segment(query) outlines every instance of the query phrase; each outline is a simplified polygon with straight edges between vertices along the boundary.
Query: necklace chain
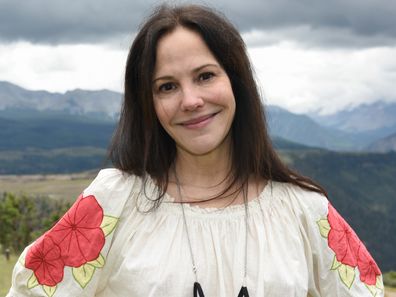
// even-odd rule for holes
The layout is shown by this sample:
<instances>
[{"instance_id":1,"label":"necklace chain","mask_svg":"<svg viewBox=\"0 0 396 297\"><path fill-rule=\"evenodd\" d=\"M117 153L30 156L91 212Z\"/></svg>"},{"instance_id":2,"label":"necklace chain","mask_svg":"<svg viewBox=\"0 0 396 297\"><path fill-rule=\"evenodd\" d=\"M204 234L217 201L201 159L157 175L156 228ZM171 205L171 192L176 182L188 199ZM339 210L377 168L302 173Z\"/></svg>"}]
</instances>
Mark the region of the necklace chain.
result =
<instances>
[{"instance_id":1,"label":"necklace chain","mask_svg":"<svg viewBox=\"0 0 396 297\"><path fill-rule=\"evenodd\" d=\"M184 205L182 199L180 184L179 183L178 178L176 175L176 180L177 188L181 206L183 218L183 221L187 237L190 253L193 271L194 273L196 282L198 282L197 269L195 264L195 260L192 248L191 240L190 237L187 223L185 214Z\"/></svg>"},{"instance_id":2,"label":"necklace chain","mask_svg":"<svg viewBox=\"0 0 396 297\"><path fill-rule=\"evenodd\" d=\"M189 231L186 217L185 213L184 204L181 191L181 187L180 182L176 173L175 169L174 172L177 188L178 195L180 200L181 208L182 212L183 222L185 229L189 247L190 255L192 266L193 272L195 276L195 282L198 283L198 274L193 251L192 246L191 239ZM241 295L242 290L246 290L247 297L248 295L246 286L247 278L247 256L248 234L248 210L247 201L244 201L245 211L245 239L244 262L244 273L242 286L240 294ZM243 188L243 195L247 197L244 186ZM261 204L260 207L261 209Z\"/></svg>"},{"instance_id":3,"label":"necklace chain","mask_svg":"<svg viewBox=\"0 0 396 297\"><path fill-rule=\"evenodd\" d=\"M246 286L247 276L247 255L248 237L248 212L247 201L244 201L245 211L245 251L244 251L245 253L244 258L245 256L244 263L244 273L243 286ZM247 193L245 193L245 188L243 188L243 191L244 197L247 197Z\"/></svg>"}]
</instances>

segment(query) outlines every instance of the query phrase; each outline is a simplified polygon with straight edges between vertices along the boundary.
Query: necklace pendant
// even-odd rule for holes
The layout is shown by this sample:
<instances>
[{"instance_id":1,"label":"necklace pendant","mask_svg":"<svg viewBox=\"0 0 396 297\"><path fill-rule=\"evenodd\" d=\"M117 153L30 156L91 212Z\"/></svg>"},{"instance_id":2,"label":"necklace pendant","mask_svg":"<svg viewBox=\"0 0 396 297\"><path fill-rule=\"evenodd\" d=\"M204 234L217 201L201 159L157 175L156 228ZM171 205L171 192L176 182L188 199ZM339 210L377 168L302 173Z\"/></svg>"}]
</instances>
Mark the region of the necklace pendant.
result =
<instances>
[{"instance_id":1,"label":"necklace pendant","mask_svg":"<svg viewBox=\"0 0 396 297\"><path fill-rule=\"evenodd\" d=\"M193 290L194 295L192 296L197 297L205 297L205 296L202 289L201 285L197 282L195 282L194 285L194 292Z\"/></svg>"},{"instance_id":2,"label":"necklace pendant","mask_svg":"<svg viewBox=\"0 0 396 297\"><path fill-rule=\"evenodd\" d=\"M242 286L240 291L238 295L238 297L249 297L249 294L247 288L248 287Z\"/></svg>"}]
</instances>

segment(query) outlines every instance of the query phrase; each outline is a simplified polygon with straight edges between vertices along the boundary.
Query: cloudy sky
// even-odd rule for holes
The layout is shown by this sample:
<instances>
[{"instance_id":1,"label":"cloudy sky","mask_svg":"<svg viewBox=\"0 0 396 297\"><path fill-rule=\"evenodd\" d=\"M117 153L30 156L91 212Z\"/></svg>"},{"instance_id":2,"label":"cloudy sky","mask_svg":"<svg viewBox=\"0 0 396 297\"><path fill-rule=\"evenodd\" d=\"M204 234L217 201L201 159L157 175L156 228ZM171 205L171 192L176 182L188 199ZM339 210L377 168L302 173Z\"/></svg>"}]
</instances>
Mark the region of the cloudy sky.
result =
<instances>
[{"instance_id":1,"label":"cloudy sky","mask_svg":"<svg viewBox=\"0 0 396 297\"><path fill-rule=\"evenodd\" d=\"M381 100L396 102L396 2L387 0L219 0L209 1L211 6L226 14L241 32L247 45L262 90L264 103L276 104L295 112L319 111L323 113L331 113L341 109ZM0 79L34 90L42 89L54 92L62 92L77 88L122 90L123 84L122 79L127 51L141 21L159 1L145 0L81 0L77 1L63 0L34 0L24 1L0 0ZM194 3L205 3L199 0Z\"/></svg>"}]
</instances>

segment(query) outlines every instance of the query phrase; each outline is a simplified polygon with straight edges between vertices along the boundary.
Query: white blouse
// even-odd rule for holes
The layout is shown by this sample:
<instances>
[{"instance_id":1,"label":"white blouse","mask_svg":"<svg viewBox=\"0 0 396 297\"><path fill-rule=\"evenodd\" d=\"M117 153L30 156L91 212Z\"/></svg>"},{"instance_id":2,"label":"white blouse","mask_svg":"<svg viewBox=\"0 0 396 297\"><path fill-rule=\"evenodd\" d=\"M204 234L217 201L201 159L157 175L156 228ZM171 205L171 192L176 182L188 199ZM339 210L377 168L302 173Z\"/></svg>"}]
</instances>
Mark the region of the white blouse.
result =
<instances>
[{"instance_id":1,"label":"white blouse","mask_svg":"<svg viewBox=\"0 0 396 297\"><path fill-rule=\"evenodd\" d=\"M114 169L104 169L57 224L24 251L14 269L11 289L6 297L36 296L72 297L171 297L192 297L195 278L192 268L191 257L181 207L167 194L157 210L145 212L151 204L146 197L155 199L158 189L150 179L144 187L141 179ZM246 285L251 297L300 297L383 296L382 278L378 267L356 235L323 196L286 183L270 182L258 197L248 203L247 265ZM222 209L185 205L184 209L199 281L206 297L236 297L243 283L245 264L245 205L233 205Z\"/></svg>"}]
</instances>

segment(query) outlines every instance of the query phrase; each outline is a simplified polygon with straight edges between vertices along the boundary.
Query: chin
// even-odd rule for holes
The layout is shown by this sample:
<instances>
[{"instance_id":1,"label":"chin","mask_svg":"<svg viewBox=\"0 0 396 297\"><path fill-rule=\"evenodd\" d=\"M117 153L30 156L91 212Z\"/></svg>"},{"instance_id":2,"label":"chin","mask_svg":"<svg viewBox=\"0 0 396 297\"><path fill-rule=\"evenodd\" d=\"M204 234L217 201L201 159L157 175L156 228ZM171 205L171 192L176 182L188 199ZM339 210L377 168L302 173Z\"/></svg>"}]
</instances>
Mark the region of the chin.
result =
<instances>
[{"instance_id":1,"label":"chin","mask_svg":"<svg viewBox=\"0 0 396 297\"><path fill-rule=\"evenodd\" d=\"M216 135L216 137L212 137L215 135L211 135L211 137L200 137L193 139L188 139L188 141L184 141L176 142L177 150L183 151L183 152L193 156L205 156L213 153L228 154L231 146L231 136L229 132L226 136L220 135Z\"/></svg>"},{"instance_id":2,"label":"chin","mask_svg":"<svg viewBox=\"0 0 396 297\"><path fill-rule=\"evenodd\" d=\"M195 156L203 156L208 155L216 149L213 148L206 148L208 147L203 148L199 148L195 147L196 148L191 148L181 147L180 149L189 154Z\"/></svg>"},{"instance_id":3,"label":"chin","mask_svg":"<svg viewBox=\"0 0 396 297\"><path fill-rule=\"evenodd\" d=\"M224 146L224 142L217 143L204 143L200 142L200 143L193 144L186 146L187 145L182 146L178 146L178 149L182 150L187 153L194 156L203 156L208 155L218 150L218 151L222 151L224 149L223 144Z\"/></svg>"}]
</instances>

